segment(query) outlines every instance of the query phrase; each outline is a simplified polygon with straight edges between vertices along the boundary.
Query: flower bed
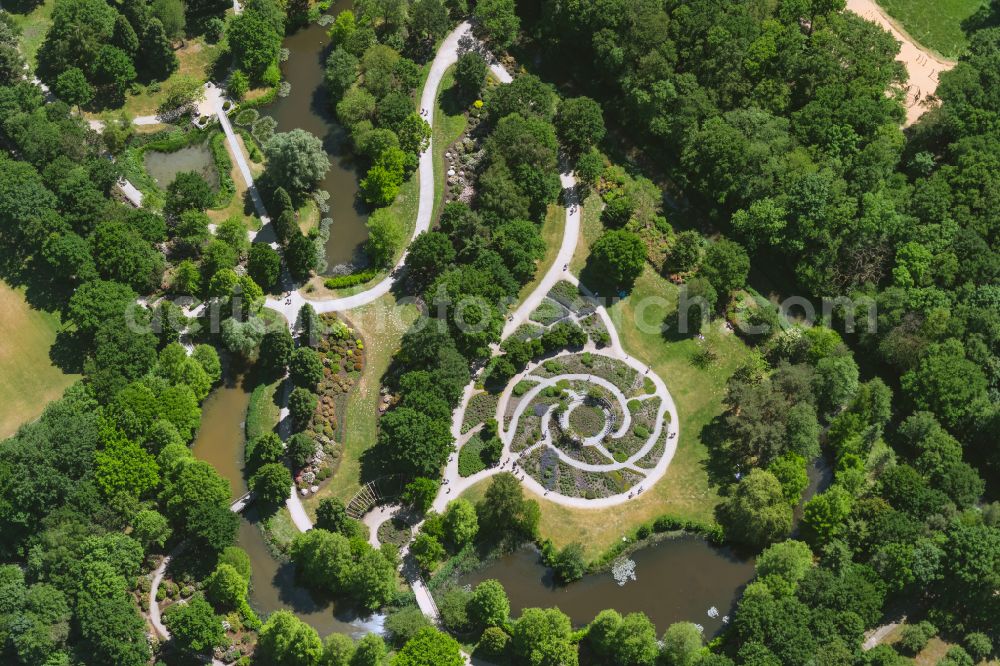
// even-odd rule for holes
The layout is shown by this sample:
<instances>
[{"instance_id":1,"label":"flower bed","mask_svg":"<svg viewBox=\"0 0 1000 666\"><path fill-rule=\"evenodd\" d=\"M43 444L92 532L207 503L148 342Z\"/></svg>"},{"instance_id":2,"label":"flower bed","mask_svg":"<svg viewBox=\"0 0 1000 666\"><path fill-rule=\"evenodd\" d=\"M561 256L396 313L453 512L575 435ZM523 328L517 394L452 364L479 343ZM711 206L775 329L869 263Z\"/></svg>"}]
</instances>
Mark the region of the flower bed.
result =
<instances>
[{"instance_id":1,"label":"flower bed","mask_svg":"<svg viewBox=\"0 0 1000 666\"><path fill-rule=\"evenodd\" d=\"M546 296L551 299L559 303L569 310L578 315L586 314L593 311L595 306L590 300L581 293L578 287L567 281L563 280L555 285Z\"/></svg>"},{"instance_id":2,"label":"flower bed","mask_svg":"<svg viewBox=\"0 0 1000 666\"><path fill-rule=\"evenodd\" d=\"M474 435L462 447L459 453L458 468L460 476L467 477L486 469L486 465L481 456L483 445L483 441L478 435Z\"/></svg>"},{"instance_id":3,"label":"flower bed","mask_svg":"<svg viewBox=\"0 0 1000 666\"><path fill-rule=\"evenodd\" d=\"M533 414L523 414L518 424L518 429L511 443L511 450L514 452L520 452L530 447L541 439L541 419Z\"/></svg>"},{"instance_id":4,"label":"flower bed","mask_svg":"<svg viewBox=\"0 0 1000 666\"><path fill-rule=\"evenodd\" d=\"M598 348L604 347L610 343L611 338L603 319L599 315L595 313L580 320L580 325Z\"/></svg>"},{"instance_id":5,"label":"flower bed","mask_svg":"<svg viewBox=\"0 0 1000 666\"><path fill-rule=\"evenodd\" d=\"M345 424L343 417L349 395L364 367L365 361L363 341L356 337L354 330L338 318L335 313L325 313L320 316L324 333L318 340L316 350L320 355L324 368L324 375L318 386L318 402L316 411L305 431L317 444L317 453L314 461L299 473L296 479L299 488L318 485L332 476L340 462L343 433Z\"/></svg>"},{"instance_id":6,"label":"flower bed","mask_svg":"<svg viewBox=\"0 0 1000 666\"><path fill-rule=\"evenodd\" d=\"M631 416L631 426L621 439L607 439L606 446L619 462L626 460L637 453L648 442L650 435L655 429L657 413L661 402L658 396L644 400L630 400L628 406Z\"/></svg>"},{"instance_id":7,"label":"flower bed","mask_svg":"<svg viewBox=\"0 0 1000 666\"><path fill-rule=\"evenodd\" d=\"M464 420L461 431L463 434L468 432L478 425L487 421L495 416L500 393L481 392L473 395L470 399L464 416Z\"/></svg>"},{"instance_id":8,"label":"flower bed","mask_svg":"<svg viewBox=\"0 0 1000 666\"><path fill-rule=\"evenodd\" d=\"M543 378L547 378L562 374L586 374L600 377L610 382L626 395L631 394L638 381L639 376L638 372L629 366L615 359L599 354L591 354L585 353L565 355L549 360L534 370L531 374Z\"/></svg>"},{"instance_id":9,"label":"flower bed","mask_svg":"<svg viewBox=\"0 0 1000 666\"><path fill-rule=\"evenodd\" d=\"M629 470L618 470L607 472L592 472L581 470L559 459L558 454L549 446L541 447L522 459L520 463L521 467L547 489L571 497L582 497L590 499L606 497L627 491L643 480L642 476Z\"/></svg>"},{"instance_id":10,"label":"flower bed","mask_svg":"<svg viewBox=\"0 0 1000 666\"><path fill-rule=\"evenodd\" d=\"M520 325L511 336L512 338L520 340L527 340L539 337L544 333L544 328L532 322L528 322Z\"/></svg>"},{"instance_id":11,"label":"flower bed","mask_svg":"<svg viewBox=\"0 0 1000 666\"><path fill-rule=\"evenodd\" d=\"M666 429L659 439L645 456L635 462L635 466L645 469L653 469L664 455L668 436Z\"/></svg>"},{"instance_id":12,"label":"flower bed","mask_svg":"<svg viewBox=\"0 0 1000 666\"><path fill-rule=\"evenodd\" d=\"M380 544L392 544L402 548L412 538L412 533L409 525L402 519L398 517L393 517L379 525L377 533L377 537Z\"/></svg>"},{"instance_id":13,"label":"flower bed","mask_svg":"<svg viewBox=\"0 0 1000 666\"><path fill-rule=\"evenodd\" d=\"M576 407L569 412L568 420L570 428L576 435L582 438L587 438L592 437L600 433L604 428L606 424L606 418L602 409L594 405L584 403Z\"/></svg>"},{"instance_id":14,"label":"flower bed","mask_svg":"<svg viewBox=\"0 0 1000 666\"><path fill-rule=\"evenodd\" d=\"M529 319L544 326L548 326L565 317L569 314L568 310L558 303L550 299L546 298L541 303L531 314Z\"/></svg>"},{"instance_id":15,"label":"flower bed","mask_svg":"<svg viewBox=\"0 0 1000 666\"><path fill-rule=\"evenodd\" d=\"M613 464L614 460L607 458L597 447L581 445L578 441L561 432L556 424L551 425L553 437L552 443L570 457L577 461L588 464L601 465Z\"/></svg>"}]
</instances>

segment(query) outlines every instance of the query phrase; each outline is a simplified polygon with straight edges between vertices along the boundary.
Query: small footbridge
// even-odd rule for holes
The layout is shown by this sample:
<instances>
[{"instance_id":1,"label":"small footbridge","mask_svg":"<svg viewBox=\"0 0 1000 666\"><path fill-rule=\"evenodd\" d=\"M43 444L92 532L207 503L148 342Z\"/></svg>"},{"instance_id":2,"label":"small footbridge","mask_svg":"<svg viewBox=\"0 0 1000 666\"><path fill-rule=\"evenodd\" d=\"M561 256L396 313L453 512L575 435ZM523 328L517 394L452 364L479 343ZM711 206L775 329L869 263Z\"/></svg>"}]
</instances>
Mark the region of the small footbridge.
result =
<instances>
[{"instance_id":1,"label":"small footbridge","mask_svg":"<svg viewBox=\"0 0 1000 666\"><path fill-rule=\"evenodd\" d=\"M397 498L401 495L405 484L405 477L398 475L384 476L368 482L351 498L346 507L346 512L349 517L359 521L372 507Z\"/></svg>"},{"instance_id":2,"label":"small footbridge","mask_svg":"<svg viewBox=\"0 0 1000 666\"><path fill-rule=\"evenodd\" d=\"M236 513L240 513L253 501L254 497L252 491L248 491L247 493L233 501L230 506L230 511Z\"/></svg>"}]
</instances>

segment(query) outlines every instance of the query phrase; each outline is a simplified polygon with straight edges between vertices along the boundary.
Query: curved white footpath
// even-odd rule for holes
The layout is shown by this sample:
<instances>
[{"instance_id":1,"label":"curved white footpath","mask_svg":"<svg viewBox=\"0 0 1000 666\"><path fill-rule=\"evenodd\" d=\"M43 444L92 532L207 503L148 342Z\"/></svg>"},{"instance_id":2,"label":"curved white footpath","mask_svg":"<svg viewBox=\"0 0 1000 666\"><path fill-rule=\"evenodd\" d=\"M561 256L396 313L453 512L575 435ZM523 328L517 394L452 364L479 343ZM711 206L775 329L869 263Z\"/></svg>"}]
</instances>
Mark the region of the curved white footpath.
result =
<instances>
[{"instance_id":1,"label":"curved white footpath","mask_svg":"<svg viewBox=\"0 0 1000 666\"><path fill-rule=\"evenodd\" d=\"M626 364L653 380L655 396L661 399L655 432L645 445L625 462L593 467L605 470L627 468L646 477L638 486L645 488L652 486L665 473L676 447L679 420L674 403L661 378L630 356L622 349L617 331L605 308L601 305L596 309L610 335L610 344L598 351L591 342L584 348L593 353L608 356ZM557 257L540 282L511 316L502 333L502 339L508 337L526 321L556 283L563 279L577 286L579 281L567 270L579 239L581 215L575 193L576 179L570 172L560 174L566 201L566 225ZM296 290L289 297L268 298L267 306L282 313L291 325L296 321L299 309L308 301L318 313L348 310L371 303L390 291L405 260L405 252L390 275L372 287L352 296L323 300L307 300ZM447 464L443 484L432 508L442 512L447 502L478 481L503 471L505 467L493 467L466 479L458 475L458 449L476 430L462 436L461 429L467 405L475 390L474 382L464 389L462 401L453 414L452 433L456 442L456 451ZM456 62L461 48L475 48L469 22L463 22L446 37L436 55L421 95L421 108L433 110L429 119L433 128L433 111L439 86L446 70ZM430 228L434 199L433 140L419 158L420 190L414 237ZM209 86L208 101L215 110L262 219L267 220L267 214L253 184L252 176L214 86ZM531 491L559 504L584 508L601 508L618 505L632 498L630 493L589 500L547 491L532 477L525 475L521 482ZM431 619L438 620L438 611L431 594L417 574L406 572L420 610ZM156 595L170 556L155 570L149 598L151 623L162 637L169 638L169 633L161 621ZM286 504L296 529L305 532L314 526L293 486ZM671 434L662 456L653 469L638 468L634 464L656 444L665 426ZM496 413L501 425L515 384L538 366L535 361L510 381L501 396ZM490 70L501 83L511 83L512 77L491 55L486 54ZM502 435L505 457L518 457L526 452L512 455L510 447L517 424L516 418ZM612 385L610 389L619 401L627 402L626 397ZM625 406L625 417L619 433L627 426L629 415ZM541 390L550 380L535 378ZM287 422L286 406L281 413L283 422ZM593 380L603 386L608 382Z\"/></svg>"},{"instance_id":2,"label":"curved white footpath","mask_svg":"<svg viewBox=\"0 0 1000 666\"><path fill-rule=\"evenodd\" d=\"M504 445L501 457L504 464L483 470L469 477L462 477L458 470L458 454L461 447L476 430L461 434L469 399L475 392L474 381L467 386L459 406L453 414L452 433L456 443L455 452L447 463L442 487L432 506L433 511L442 512L449 502L477 483L498 473L514 470L513 463L540 445L548 445L545 440L519 452L512 452L511 447L519 416L527 402L524 397L536 394L543 387L552 384L558 378L587 379L582 375L570 375L546 379L529 377L530 373L540 365L541 361L534 361L509 381L499 399L495 417L501 427L500 436ZM604 349L597 349L590 341L583 349L593 354L606 356L626 364L654 383L653 395L661 399L654 433L643 447L626 461L605 465L592 465L571 459L556 448L557 455L570 465L584 470L605 471L624 469L641 474L645 478L635 488L647 490L660 480L666 472L675 452L680 433L678 413L674 401L662 379L644 364L627 354L623 348L617 331L604 305L596 308L609 334L610 342ZM607 497L591 499L567 496L545 488L533 477L522 470L519 478L522 484L535 494L559 505L576 508L599 509L622 505L640 494L631 490ZM524 378L538 382L522 399L509 427L504 429L505 417L514 386ZM665 429L667 436L664 452L652 469L640 468L634 464L653 448ZM504 337L509 336L534 311L521 306ZM539 303L551 287L546 287L546 282L554 271L550 270L539 287L525 302ZM568 271L562 272L561 265L556 264L559 273L552 285L561 279L578 286L578 279ZM593 378L594 383L604 385L603 379ZM557 356L574 353L564 349ZM614 389L617 398L623 398L618 390ZM568 218L567 230L571 229ZM567 218L572 214L568 208Z\"/></svg>"},{"instance_id":3,"label":"curved white footpath","mask_svg":"<svg viewBox=\"0 0 1000 666\"><path fill-rule=\"evenodd\" d=\"M300 309L305 303L311 304L317 313L345 311L371 303L388 293L395 283L407 256L405 251L390 274L371 287L351 296L331 299L307 299L297 290L292 291L290 298L282 296L268 298L266 304L268 308L281 312L292 325L295 321ZM420 108L430 110L428 121L433 129L437 93L445 72L458 60L460 41L471 33L471 24L467 21L462 23L444 39L432 63L421 95ZM419 157L419 201L413 235L410 240L430 229L434 203L434 146L432 137L425 151ZM504 70L507 81L511 80Z\"/></svg>"}]
</instances>

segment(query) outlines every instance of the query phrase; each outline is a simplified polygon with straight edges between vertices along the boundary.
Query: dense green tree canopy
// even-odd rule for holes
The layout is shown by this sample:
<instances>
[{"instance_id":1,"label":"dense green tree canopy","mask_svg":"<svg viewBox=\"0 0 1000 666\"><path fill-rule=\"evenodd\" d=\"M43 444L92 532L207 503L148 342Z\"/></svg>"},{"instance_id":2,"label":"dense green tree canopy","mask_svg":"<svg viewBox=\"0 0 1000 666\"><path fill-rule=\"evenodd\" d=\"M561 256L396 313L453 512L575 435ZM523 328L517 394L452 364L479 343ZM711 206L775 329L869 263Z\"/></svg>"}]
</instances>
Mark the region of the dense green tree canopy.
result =
<instances>
[{"instance_id":1,"label":"dense green tree canopy","mask_svg":"<svg viewBox=\"0 0 1000 666\"><path fill-rule=\"evenodd\" d=\"M319 183L329 168L329 161L321 140L301 129L295 129L288 132L275 134L264 146L264 151L267 162L266 176L275 187L283 187L290 193L300 196L309 192Z\"/></svg>"}]
</instances>

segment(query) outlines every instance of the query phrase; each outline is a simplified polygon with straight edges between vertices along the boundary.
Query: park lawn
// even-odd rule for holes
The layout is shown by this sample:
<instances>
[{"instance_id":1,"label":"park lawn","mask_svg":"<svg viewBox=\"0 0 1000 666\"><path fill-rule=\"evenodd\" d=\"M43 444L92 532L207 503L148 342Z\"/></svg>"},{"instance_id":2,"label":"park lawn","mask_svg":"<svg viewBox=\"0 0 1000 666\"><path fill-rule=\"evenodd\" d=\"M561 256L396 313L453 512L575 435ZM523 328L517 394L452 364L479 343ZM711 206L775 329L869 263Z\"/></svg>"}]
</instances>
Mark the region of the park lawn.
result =
<instances>
[{"instance_id":1,"label":"park lawn","mask_svg":"<svg viewBox=\"0 0 1000 666\"><path fill-rule=\"evenodd\" d=\"M366 362L364 370L349 398L345 410L341 459L334 477L315 494L304 500L305 507L310 516L314 516L319 500L325 497L337 497L347 503L361 487L361 459L364 453L376 443L381 381L401 343L402 335L417 318L417 309L412 305L398 307L391 293L368 305L352 310L346 318L365 343Z\"/></svg>"},{"instance_id":2,"label":"park lawn","mask_svg":"<svg viewBox=\"0 0 1000 666\"><path fill-rule=\"evenodd\" d=\"M245 422L245 436L248 441L270 432L275 432L280 419L280 409L276 393L284 380L279 379L269 384L258 384L252 392L249 400Z\"/></svg>"},{"instance_id":3,"label":"park lawn","mask_svg":"<svg viewBox=\"0 0 1000 666\"><path fill-rule=\"evenodd\" d=\"M983 0L877 0L878 3L905 32L920 44L948 58L955 59L965 50L968 42L961 25L963 21L973 15L984 4Z\"/></svg>"},{"instance_id":4,"label":"park lawn","mask_svg":"<svg viewBox=\"0 0 1000 666\"><path fill-rule=\"evenodd\" d=\"M390 212L400 225L403 232L404 241L394 256L393 265L398 261L409 244L415 228L420 194L419 168L410 178L401 185L396 198L389 207Z\"/></svg>"},{"instance_id":5,"label":"park lawn","mask_svg":"<svg viewBox=\"0 0 1000 666\"><path fill-rule=\"evenodd\" d=\"M318 229L321 218L321 214L317 204L312 198L308 198L297 212L299 229L303 234L307 235L314 229Z\"/></svg>"},{"instance_id":6,"label":"park lawn","mask_svg":"<svg viewBox=\"0 0 1000 666\"><path fill-rule=\"evenodd\" d=\"M295 537L300 533L292 519L290 513L284 504L274 514L263 519L261 525L269 541L283 550L290 546Z\"/></svg>"},{"instance_id":7,"label":"park lawn","mask_svg":"<svg viewBox=\"0 0 1000 666\"><path fill-rule=\"evenodd\" d=\"M228 139L224 144L232 164L230 175L235 186L235 193L227 206L219 209L208 209L207 214L212 223L218 224L235 215L241 216L249 231L258 231L260 227L260 222L252 208L248 211L245 196L247 188L244 178L238 166ZM237 140L250 168L251 173L254 178L258 177L264 170L264 166L251 160L245 146L243 137L237 134Z\"/></svg>"},{"instance_id":8,"label":"park lawn","mask_svg":"<svg viewBox=\"0 0 1000 666\"><path fill-rule=\"evenodd\" d=\"M455 92L454 65L443 74L434 110L434 125L432 137L434 171L435 175L434 204L432 215L432 226L436 225L444 204L446 173L444 154L457 139L465 132L468 122L464 109L450 102Z\"/></svg>"},{"instance_id":9,"label":"park lawn","mask_svg":"<svg viewBox=\"0 0 1000 666\"><path fill-rule=\"evenodd\" d=\"M78 379L79 375L67 374L51 363L49 350L61 325L58 315L33 309L25 300L22 289L15 289L0 280L0 339L4 340L0 348L0 440L15 433L19 426L37 418L49 402L59 398L67 387Z\"/></svg>"},{"instance_id":10,"label":"park lawn","mask_svg":"<svg viewBox=\"0 0 1000 666\"><path fill-rule=\"evenodd\" d=\"M712 521L719 497L709 481L705 466L709 452L700 437L701 430L722 412L726 380L749 353L739 337L727 332L718 321L704 330L706 340L702 343L692 339L666 341L658 331L642 332L636 324L637 305L650 297L663 298L665 305L648 307L644 315L647 322L660 321L668 309L676 308L677 288L647 266L630 296L614 305L609 312L619 332L625 350L639 360L648 363L664 380L676 403L681 423L677 450L664 477L655 485L633 500L613 508L597 510L564 507L527 493L541 505L540 534L561 547L572 542L581 542L588 558L594 559L638 525L663 514L702 521ZM717 361L702 370L692 363L692 355L704 344L715 352ZM464 496L474 500L480 498L489 484L487 480L469 489Z\"/></svg>"},{"instance_id":11,"label":"park lawn","mask_svg":"<svg viewBox=\"0 0 1000 666\"><path fill-rule=\"evenodd\" d=\"M518 297L518 303L522 302L539 284L557 257L561 244L566 222L565 208L558 205L553 204L548 206L546 217L541 226L540 234L545 246L545 253L537 265L535 276L532 280L521 288Z\"/></svg>"},{"instance_id":12,"label":"park lawn","mask_svg":"<svg viewBox=\"0 0 1000 666\"><path fill-rule=\"evenodd\" d=\"M603 203L598 193L591 193L583 202L581 214L581 231L573 257L570 263L570 268L574 274L579 275L585 265L590 253L590 248L603 231L603 226L600 221Z\"/></svg>"},{"instance_id":13,"label":"park lawn","mask_svg":"<svg viewBox=\"0 0 1000 666\"><path fill-rule=\"evenodd\" d=\"M914 666L935 666L945 655L950 648L958 644L943 640L936 636L929 640L924 649L912 659ZM899 648L896 644L900 641L905 624L895 627L879 644L887 644ZM978 663L984 666L1000 666L1000 659L990 659Z\"/></svg>"},{"instance_id":14,"label":"park lawn","mask_svg":"<svg viewBox=\"0 0 1000 666\"><path fill-rule=\"evenodd\" d=\"M151 91L148 86L144 87L142 93L137 95L126 95L125 104L121 110L132 116L154 115L166 98L166 90L171 83L181 77L190 77L202 82L207 81L209 70L222 44L208 44L203 37L196 37L187 40L183 47L175 50L179 63L178 69L166 80L159 83L159 91Z\"/></svg>"},{"instance_id":15,"label":"park lawn","mask_svg":"<svg viewBox=\"0 0 1000 666\"><path fill-rule=\"evenodd\" d=\"M22 34L20 40L22 52L33 71L37 64L37 53L45 37L52 22L51 16L55 5L55 0L46 0L37 6L30 12L25 14L11 12L14 22L21 30Z\"/></svg>"}]
</instances>

